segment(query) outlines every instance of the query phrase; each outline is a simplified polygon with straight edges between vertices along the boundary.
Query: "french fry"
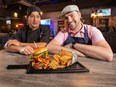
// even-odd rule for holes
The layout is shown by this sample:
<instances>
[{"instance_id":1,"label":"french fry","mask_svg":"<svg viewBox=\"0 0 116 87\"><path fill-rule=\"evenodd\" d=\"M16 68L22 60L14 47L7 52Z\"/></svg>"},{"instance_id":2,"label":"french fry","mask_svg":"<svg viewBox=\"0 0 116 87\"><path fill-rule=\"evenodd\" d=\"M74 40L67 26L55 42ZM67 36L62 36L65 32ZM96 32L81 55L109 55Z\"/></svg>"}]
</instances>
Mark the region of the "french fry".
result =
<instances>
[{"instance_id":1,"label":"french fry","mask_svg":"<svg viewBox=\"0 0 116 87\"><path fill-rule=\"evenodd\" d=\"M62 51L58 54L54 54L52 59L51 57L50 59L50 56L48 55L44 56L40 56L32 58L32 65L36 70L41 69L53 69L64 68L70 66L72 63L72 55L73 57L72 53L65 50L60 50Z\"/></svg>"}]
</instances>

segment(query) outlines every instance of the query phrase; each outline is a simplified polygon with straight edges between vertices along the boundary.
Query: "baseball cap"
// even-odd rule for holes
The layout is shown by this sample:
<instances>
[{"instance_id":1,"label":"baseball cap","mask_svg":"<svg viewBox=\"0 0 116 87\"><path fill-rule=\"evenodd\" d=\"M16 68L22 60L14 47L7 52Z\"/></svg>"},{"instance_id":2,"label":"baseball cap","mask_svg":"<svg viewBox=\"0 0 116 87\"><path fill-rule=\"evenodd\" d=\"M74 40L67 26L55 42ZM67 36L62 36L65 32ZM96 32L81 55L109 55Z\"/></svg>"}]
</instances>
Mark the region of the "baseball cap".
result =
<instances>
[{"instance_id":1,"label":"baseball cap","mask_svg":"<svg viewBox=\"0 0 116 87\"><path fill-rule=\"evenodd\" d=\"M66 6L63 10L62 9L61 16L64 16L66 13L74 11L78 11L79 13L79 9L77 5L70 5Z\"/></svg>"},{"instance_id":2,"label":"baseball cap","mask_svg":"<svg viewBox=\"0 0 116 87\"><path fill-rule=\"evenodd\" d=\"M36 11L40 13L41 12L40 8L34 5L32 6L30 6L27 10L27 17L34 11Z\"/></svg>"}]
</instances>

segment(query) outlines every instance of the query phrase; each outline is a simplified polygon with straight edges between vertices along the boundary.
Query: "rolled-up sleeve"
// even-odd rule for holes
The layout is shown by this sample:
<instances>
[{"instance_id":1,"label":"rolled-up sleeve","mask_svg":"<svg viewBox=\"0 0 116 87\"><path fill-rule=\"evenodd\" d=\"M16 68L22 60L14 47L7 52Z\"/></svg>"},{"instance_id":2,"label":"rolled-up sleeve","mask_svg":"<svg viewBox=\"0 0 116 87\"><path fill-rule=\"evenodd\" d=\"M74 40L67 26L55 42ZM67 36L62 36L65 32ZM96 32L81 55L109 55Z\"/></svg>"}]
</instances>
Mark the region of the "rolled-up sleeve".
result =
<instances>
[{"instance_id":1,"label":"rolled-up sleeve","mask_svg":"<svg viewBox=\"0 0 116 87\"><path fill-rule=\"evenodd\" d=\"M92 29L91 30L91 34L90 35L92 42L93 45L100 41L101 40L105 40L104 36L103 35L100 30L99 30L96 28Z\"/></svg>"},{"instance_id":2,"label":"rolled-up sleeve","mask_svg":"<svg viewBox=\"0 0 116 87\"><path fill-rule=\"evenodd\" d=\"M68 36L68 33L66 32L67 33L59 32L55 37L54 39L61 45L64 43Z\"/></svg>"}]
</instances>

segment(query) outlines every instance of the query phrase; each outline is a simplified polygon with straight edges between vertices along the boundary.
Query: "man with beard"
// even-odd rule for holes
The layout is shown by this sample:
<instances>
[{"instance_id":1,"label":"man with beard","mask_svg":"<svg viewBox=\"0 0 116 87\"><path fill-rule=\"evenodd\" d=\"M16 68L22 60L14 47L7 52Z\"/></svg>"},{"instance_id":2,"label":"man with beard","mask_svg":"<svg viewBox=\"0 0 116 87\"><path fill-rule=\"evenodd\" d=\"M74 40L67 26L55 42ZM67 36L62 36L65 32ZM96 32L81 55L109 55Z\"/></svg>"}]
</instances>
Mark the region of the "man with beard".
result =
<instances>
[{"instance_id":1,"label":"man with beard","mask_svg":"<svg viewBox=\"0 0 116 87\"><path fill-rule=\"evenodd\" d=\"M22 28L17 32L13 35L12 35L10 39L6 42L5 47L6 50L12 52L20 52L22 54L28 55L33 53L34 49L36 49L38 47L45 47L50 40L50 31L49 26L44 26L40 25L41 16L40 13L41 11L37 6L33 5L35 6L30 6L27 11L27 15L28 25L27 25Z\"/></svg>"},{"instance_id":2,"label":"man with beard","mask_svg":"<svg viewBox=\"0 0 116 87\"><path fill-rule=\"evenodd\" d=\"M101 60L108 61L112 61L113 57L113 54L111 48L107 42L106 41L102 34L97 28L90 25L84 24L81 22L81 14L79 10L78 6L74 5L69 5L67 6L62 10L61 15L64 19L64 22L65 20L67 26L65 26L64 30L59 32L56 36L47 46L49 52L52 53L58 53L62 50L72 51L77 53L79 55L77 56L82 56L82 57L86 56L90 56L89 57Z\"/></svg>"}]
</instances>

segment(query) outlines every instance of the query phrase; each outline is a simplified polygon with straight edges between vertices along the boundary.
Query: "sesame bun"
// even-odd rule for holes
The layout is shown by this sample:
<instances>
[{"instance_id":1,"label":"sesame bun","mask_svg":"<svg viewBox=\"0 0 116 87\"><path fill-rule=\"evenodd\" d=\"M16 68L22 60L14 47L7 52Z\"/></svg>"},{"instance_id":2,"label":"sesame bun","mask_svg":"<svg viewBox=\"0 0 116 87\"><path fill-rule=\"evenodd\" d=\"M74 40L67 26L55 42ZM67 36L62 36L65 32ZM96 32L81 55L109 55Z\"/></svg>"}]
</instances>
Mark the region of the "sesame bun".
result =
<instances>
[{"instance_id":1,"label":"sesame bun","mask_svg":"<svg viewBox=\"0 0 116 87\"><path fill-rule=\"evenodd\" d=\"M37 54L41 53L48 50L47 49L46 47L41 47L43 48L37 48L34 52L33 54Z\"/></svg>"}]
</instances>

